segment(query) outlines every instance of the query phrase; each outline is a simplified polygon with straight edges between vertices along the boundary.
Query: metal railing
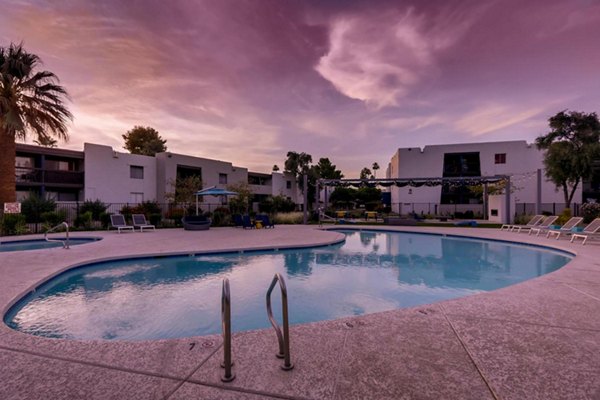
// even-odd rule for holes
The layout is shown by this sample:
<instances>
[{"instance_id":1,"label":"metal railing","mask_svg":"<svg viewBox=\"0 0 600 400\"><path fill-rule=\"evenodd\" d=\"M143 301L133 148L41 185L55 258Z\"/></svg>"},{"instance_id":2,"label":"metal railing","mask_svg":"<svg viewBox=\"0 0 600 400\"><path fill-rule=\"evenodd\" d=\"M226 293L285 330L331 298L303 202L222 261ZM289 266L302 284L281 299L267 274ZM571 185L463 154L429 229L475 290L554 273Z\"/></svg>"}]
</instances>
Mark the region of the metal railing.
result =
<instances>
[{"instance_id":1,"label":"metal railing","mask_svg":"<svg viewBox=\"0 0 600 400\"><path fill-rule=\"evenodd\" d=\"M267 292L266 298L267 312L269 320L275 331L278 339L279 347L279 352L276 356L284 359L284 364L280 367L284 370L290 370L294 367L291 362L290 349L289 326L288 310L287 291L284 279L279 273L276 273ZM274 318L271 303L271 293L278 282L281 290L282 304L282 315L283 335L281 329Z\"/></svg>"},{"instance_id":2,"label":"metal railing","mask_svg":"<svg viewBox=\"0 0 600 400\"><path fill-rule=\"evenodd\" d=\"M220 366L225 369L224 374L220 379L224 382L230 382L235 379L235 375L232 371L232 367L233 363L232 359L231 342L231 302L229 281L228 278L224 278L222 286L221 309L223 342L224 356L223 362Z\"/></svg>"},{"instance_id":3,"label":"metal railing","mask_svg":"<svg viewBox=\"0 0 600 400\"><path fill-rule=\"evenodd\" d=\"M60 242L63 244L63 248L68 249L69 249L69 226L67 222L62 222L62 223L50 229L44 233L44 239L49 242ZM64 226L66 230L66 240L52 239L48 238L48 234L53 232L60 228Z\"/></svg>"}]
</instances>

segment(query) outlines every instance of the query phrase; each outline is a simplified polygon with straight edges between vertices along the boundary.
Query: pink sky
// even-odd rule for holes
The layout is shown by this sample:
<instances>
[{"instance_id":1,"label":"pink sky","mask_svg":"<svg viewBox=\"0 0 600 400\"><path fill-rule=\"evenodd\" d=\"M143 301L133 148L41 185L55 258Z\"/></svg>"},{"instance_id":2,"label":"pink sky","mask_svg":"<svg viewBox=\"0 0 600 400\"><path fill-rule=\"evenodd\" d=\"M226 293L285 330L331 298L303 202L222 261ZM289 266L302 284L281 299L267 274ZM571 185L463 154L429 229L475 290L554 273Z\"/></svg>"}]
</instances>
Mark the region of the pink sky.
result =
<instances>
[{"instance_id":1,"label":"pink sky","mask_svg":"<svg viewBox=\"0 0 600 400\"><path fill-rule=\"evenodd\" d=\"M72 97L73 121L70 141L59 146L81 150L83 142L107 144L122 151L122 134L137 124L156 127L172 152L226 160L256 171L269 171L274 163L282 167L287 150L311 153L314 160L327 156L349 177L356 176L361 168L378 161L383 171L396 148L431 144L524 139L530 141L547 131L547 118L563 109L600 112L600 0L462 1L285 1L281 0L155 1L46 1L2 0L0 19L0 45L23 41L28 50L42 57L45 68L56 73Z\"/></svg>"}]
</instances>

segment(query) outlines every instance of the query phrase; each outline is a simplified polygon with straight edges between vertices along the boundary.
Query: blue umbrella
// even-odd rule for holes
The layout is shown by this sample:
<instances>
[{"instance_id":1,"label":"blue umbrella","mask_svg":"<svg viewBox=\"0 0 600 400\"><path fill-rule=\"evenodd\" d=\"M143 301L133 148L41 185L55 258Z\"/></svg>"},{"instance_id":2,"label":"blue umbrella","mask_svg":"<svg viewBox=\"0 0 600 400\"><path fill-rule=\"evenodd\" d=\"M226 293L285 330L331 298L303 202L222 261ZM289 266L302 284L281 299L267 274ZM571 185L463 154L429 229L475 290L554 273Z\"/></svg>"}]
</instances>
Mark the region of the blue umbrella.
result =
<instances>
[{"instance_id":1,"label":"blue umbrella","mask_svg":"<svg viewBox=\"0 0 600 400\"><path fill-rule=\"evenodd\" d=\"M238 193L219 188L215 186L207 188L206 188L199 191L195 193L196 199L196 215L198 215L198 197L201 196L233 196L238 195Z\"/></svg>"}]
</instances>

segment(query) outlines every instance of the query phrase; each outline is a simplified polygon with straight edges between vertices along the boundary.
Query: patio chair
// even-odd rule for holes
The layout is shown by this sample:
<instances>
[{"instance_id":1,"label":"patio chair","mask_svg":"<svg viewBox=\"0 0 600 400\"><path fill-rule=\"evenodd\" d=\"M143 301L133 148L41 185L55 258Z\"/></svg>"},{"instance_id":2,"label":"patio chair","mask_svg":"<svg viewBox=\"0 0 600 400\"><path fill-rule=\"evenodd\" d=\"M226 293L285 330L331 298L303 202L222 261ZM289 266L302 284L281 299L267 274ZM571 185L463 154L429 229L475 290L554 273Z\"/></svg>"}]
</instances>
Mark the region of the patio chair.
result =
<instances>
[{"instance_id":1,"label":"patio chair","mask_svg":"<svg viewBox=\"0 0 600 400\"><path fill-rule=\"evenodd\" d=\"M584 228L582 232L573 233L571 239L572 244L576 238L582 238L583 240L582 244L585 245L589 238L593 238L600 235L600 218L596 218Z\"/></svg>"},{"instance_id":2,"label":"patio chair","mask_svg":"<svg viewBox=\"0 0 600 400\"><path fill-rule=\"evenodd\" d=\"M252 222L249 216L250 215L246 215L242 216L242 225L243 229L248 229L248 228L252 229L256 227L255 226Z\"/></svg>"},{"instance_id":3,"label":"patio chair","mask_svg":"<svg viewBox=\"0 0 600 400\"><path fill-rule=\"evenodd\" d=\"M262 227L265 228L274 228L274 224L270 221L270 219L268 215L257 215L256 218L256 220L261 221Z\"/></svg>"},{"instance_id":4,"label":"patio chair","mask_svg":"<svg viewBox=\"0 0 600 400\"><path fill-rule=\"evenodd\" d=\"M524 231L528 231L529 236L530 235L535 232L537 237L542 232L548 231L558 218L558 216L546 216L540 223L533 226L528 226L530 227L525 226L520 228L518 232Z\"/></svg>"},{"instance_id":5,"label":"patio chair","mask_svg":"<svg viewBox=\"0 0 600 400\"><path fill-rule=\"evenodd\" d=\"M563 225L557 229L549 229L546 236L548 238L556 236L557 241L562 234L572 234L573 230L583 219L582 217L572 217Z\"/></svg>"},{"instance_id":6,"label":"patio chair","mask_svg":"<svg viewBox=\"0 0 600 400\"><path fill-rule=\"evenodd\" d=\"M144 228L149 229L155 230L155 225L149 224L147 222L144 214L133 214L132 217L133 222L133 226L136 228L140 228L140 232L143 232Z\"/></svg>"},{"instance_id":7,"label":"patio chair","mask_svg":"<svg viewBox=\"0 0 600 400\"><path fill-rule=\"evenodd\" d=\"M540 224L544 218L544 215L536 215L530 219L525 225L511 224L503 224L500 229L501 230L513 231L513 230L523 226L528 227L534 226Z\"/></svg>"},{"instance_id":8,"label":"patio chair","mask_svg":"<svg viewBox=\"0 0 600 400\"><path fill-rule=\"evenodd\" d=\"M111 224L112 228L118 229L118 233L121 233L122 230L130 230L133 232L135 231L134 226L126 224L125 217L121 214L114 214L110 215Z\"/></svg>"},{"instance_id":9,"label":"patio chair","mask_svg":"<svg viewBox=\"0 0 600 400\"><path fill-rule=\"evenodd\" d=\"M242 216L239 214L234 214L233 217L234 226L237 227L242 227L243 225Z\"/></svg>"}]
</instances>

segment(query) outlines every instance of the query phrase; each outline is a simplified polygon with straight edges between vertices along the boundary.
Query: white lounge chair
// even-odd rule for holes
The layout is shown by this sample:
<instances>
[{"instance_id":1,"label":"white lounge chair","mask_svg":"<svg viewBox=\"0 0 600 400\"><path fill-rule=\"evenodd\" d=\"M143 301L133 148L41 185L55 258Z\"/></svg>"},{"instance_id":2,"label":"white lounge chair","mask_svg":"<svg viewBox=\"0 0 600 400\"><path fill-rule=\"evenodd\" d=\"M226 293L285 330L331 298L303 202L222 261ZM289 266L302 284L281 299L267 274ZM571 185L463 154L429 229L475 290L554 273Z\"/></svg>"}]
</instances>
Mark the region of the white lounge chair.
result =
<instances>
[{"instance_id":1,"label":"white lounge chair","mask_svg":"<svg viewBox=\"0 0 600 400\"><path fill-rule=\"evenodd\" d=\"M572 244L576 238L582 238L583 240L582 244L585 245L588 239L600 235L600 218L596 218L584 228L582 232L573 233L571 239Z\"/></svg>"},{"instance_id":2,"label":"white lounge chair","mask_svg":"<svg viewBox=\"0 0 600 400\"><path fill-rule=\"evenodd\" d=\"M133 232L135 231L133 226L129 225L127 225L124 216L121 214L112 214L111 216L110 214L111 223L112 227L118 230L118 233L121 233L122 230L130 230Z\"/></svg>"},{"instance_id":3,"label":"white lounge chair","mask_svg":"<svg viewBox=\"0 0 600 400\"><path fill-rule=\"evenodd\" d=\"M558 229L552 229L548 230L546 237L550 238L551 237L556 236L557 241L562 234L571 234L573 229L584 219L581 217L572 217L563 225Z\"/></svg>"},{"instance_id":4,"label":"white lounge chair","mask_svg":"<svg viewBox=\"0 0 600 400\"><path fill-rule=\"evenodd\" d=\"M147 222L144 214L133 214L132 217L133 222L133 226L136 228L140 228L140 232L143 232L144 228L149 229L155 230L155 225L148 224Z\"/></svg>"},{"instance_id":5,"label":"white lounge chair","mask_svg":"<svg viewBox=\"0 0 600 400\"><path fill-rule=\"evenodd\" d=\"M500 230L502 230L506 229L507 231L511 231L518 228L522 226L534 226L538 224L543 220L544 216L545 215L536 215L530 219L527 223L526 225L505 224L501 226Z\"/></svg>"},{"instance_id":6,"label":"white lounge chair","mask_svg":"<svg viewBox=\"0 0 600 400\"><path fill-rule=\"evenodd\" d=\"M556 215L551 215L547 217L541 222L538 225L530 227L524 227L523 230L528 230L530 235L535 232L535 236L540 236L541 231L542 232L546 232L558 218Z\"/></svg>"}]
</instances>

